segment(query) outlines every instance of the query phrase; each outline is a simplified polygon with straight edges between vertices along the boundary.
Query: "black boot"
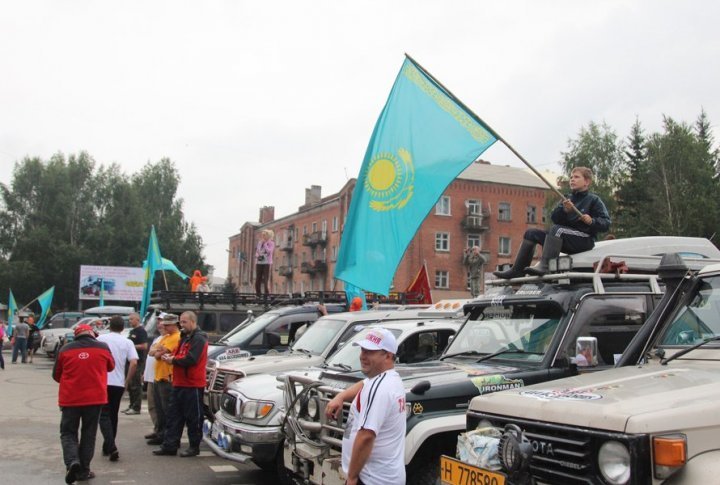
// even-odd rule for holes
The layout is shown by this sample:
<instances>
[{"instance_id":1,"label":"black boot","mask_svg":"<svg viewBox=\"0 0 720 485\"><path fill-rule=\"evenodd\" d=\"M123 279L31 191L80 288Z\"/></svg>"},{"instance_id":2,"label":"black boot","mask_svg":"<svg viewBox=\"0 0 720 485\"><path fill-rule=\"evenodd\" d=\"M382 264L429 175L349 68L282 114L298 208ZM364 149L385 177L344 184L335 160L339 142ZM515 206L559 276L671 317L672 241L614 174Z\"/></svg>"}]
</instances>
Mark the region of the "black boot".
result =
<instances>
[{"instance_id":1,"label":"black boot","mask_svg":"<svg viewBox=\"0 0 720 485\"><path fill-rule=\"evenodd\" d=\"M540 262L533 266L525 268L525 272L530 275L537 276L542 276L548 273L549 269L549 261L558 257L561 251L562 245L562 238L548 234L546 235L545 242L543 246L543 251Z\"/></svg>"},{"instance_id":2,"label":"black boot","mask_svg":"<svg viewBox=\"0 0 720 485\"><path fill-rule=\"evenodd\" d=\"M525 268L529 265L532 260L535 246L534 242L527 240L523 240L522 244L516 256L515 261L510 270L492 272L496 277L504 279L509 279L526 275L525 274Z\"/></svg>"}]
</instances>

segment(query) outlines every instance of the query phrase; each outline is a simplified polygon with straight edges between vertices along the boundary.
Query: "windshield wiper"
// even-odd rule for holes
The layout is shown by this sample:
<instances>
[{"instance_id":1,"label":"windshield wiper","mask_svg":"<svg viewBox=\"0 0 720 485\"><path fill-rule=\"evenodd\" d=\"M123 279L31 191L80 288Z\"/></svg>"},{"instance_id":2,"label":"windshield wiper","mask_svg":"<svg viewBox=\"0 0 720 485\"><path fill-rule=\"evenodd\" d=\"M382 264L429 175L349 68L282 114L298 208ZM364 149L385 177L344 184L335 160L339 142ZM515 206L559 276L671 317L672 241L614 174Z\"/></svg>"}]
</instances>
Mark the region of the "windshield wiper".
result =
<instances>
[{"instance_id":1,"label":"windshield wiper","mask_svg":"<svg viewBox=\"0 0 720 485\"><path fill-rule=\"evenodd\" d=\"M528 352L523 349L515 348L506 348L484 356L477 360L478 363L492 358L502 354L511 353L524 353L536 355L544 355L540 352Z\"/></svg>"},{"instance_id":2,"label":"windshield wiper","mask_svg":"<svg viewBox=\"0 0 720 485\"><path fill-rule=\"evenodd\" d=\"M340 368L341 369L345 371L352 371L352 367L349 365L342 363L337 363L333 364L330 364L334 367Z\"/></svg>"},{"instance_id":3,"label":"windshield wiper","mask_svg":"<svg viewBox=\"0 0 720 485\"><path fill-rule=\"evenodd\" d=\"M305 354L308 355L313 355L313 354L310 350L302 348L293 348L292 350L296 352L300 352Z\"/></svg>"},{"instance_id":4,"label":"windshield wiper","mask_svg":"<svg viewBox=\"0 0 720 485\"><path fill-rule=\"evenodd\" d=\"M665 365L669 362L686 354L710 342L716 341L720 340L720 335L716 335L716 336L706 339L698 343L680 351L676 353L670 357L662 359L660 363L661 365Z\"/></svg>"},{"instance_id":5,"label":"windshield wiper","mask_svg":"<svg viewBox=\"0 0 720 485\"><path fill-rule=\"evenodd\" d=\"M475 350L469 350L467 351L459 352L451 354L447 354L440 357L439 360L443 360L446 358L465 355L482 355L484 354Z\"/></svg>"}]
</instances>

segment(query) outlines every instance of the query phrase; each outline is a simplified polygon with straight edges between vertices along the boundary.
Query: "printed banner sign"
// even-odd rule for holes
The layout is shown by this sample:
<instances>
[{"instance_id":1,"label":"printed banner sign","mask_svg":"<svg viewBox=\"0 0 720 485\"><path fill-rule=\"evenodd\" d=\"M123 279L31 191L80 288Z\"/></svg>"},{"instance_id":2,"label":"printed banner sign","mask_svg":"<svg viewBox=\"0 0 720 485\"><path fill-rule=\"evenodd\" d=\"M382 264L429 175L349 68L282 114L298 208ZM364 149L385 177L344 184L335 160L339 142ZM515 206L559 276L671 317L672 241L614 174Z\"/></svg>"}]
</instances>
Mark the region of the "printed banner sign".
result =
<instances>
[{"instance_id":1,"label":"printed banner sign","mask_svg":"<svg viewBox=\"0 0 720 485\"><path fill-rule=\"evenodd\" d=\"M82 265L80 269L79 300L100 300L102 291L104 301L141 301L143 296L144 272L142 268L136 267L92 266Z\"/></svg>"}]
</instances>

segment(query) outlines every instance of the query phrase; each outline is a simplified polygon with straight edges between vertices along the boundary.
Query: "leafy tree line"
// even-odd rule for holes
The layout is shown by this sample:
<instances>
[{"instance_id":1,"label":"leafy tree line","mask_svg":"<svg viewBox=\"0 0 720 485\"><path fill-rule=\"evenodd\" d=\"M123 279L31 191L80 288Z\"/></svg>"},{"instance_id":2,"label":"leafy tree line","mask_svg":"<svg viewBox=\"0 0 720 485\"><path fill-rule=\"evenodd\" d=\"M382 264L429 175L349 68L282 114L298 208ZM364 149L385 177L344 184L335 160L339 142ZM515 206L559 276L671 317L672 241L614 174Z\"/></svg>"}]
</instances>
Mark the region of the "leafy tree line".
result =
<instances>
[{"instance_id":1,"label":"leafy tree line","mask_svg":"<svg viewBox=\"0 0 720 485\"><path fill-rule=\"evenodd\" d=\"M80 265L141 266L146 256L151 225L155 225L163 257L173 260L180 269L188 272L194 269L207 270L202 253L203 243L193 224L186 221L183 212L183 200L176 198L180 177L174 164L168 159L146 164L139 172L127 175L115 163L107 166L96 163L89 154L82 152L76 155L57 154L48 160L27 157L15 164L11 182L0 186L0 297L4 302L11 287L19 305L25 304L51 286L55 285L54 310L77 308ZM185 283L173 273L166 272L168 285L175 288L185 288ZM159 273L156 277L155 289L165 285Z\"/></svg>"},{"instance_id":2,"label":"leafy tree line","mask_svg":"<svg viewBox=\"0 0 720 485\"><path fill-rule=\"evenodd\" d=\"M660 132L647 134L637 119L625 140L620 138L609 125L591 122L580 130L576 138L568 140L568 151L562 153L563 172L567 177L574 166L587 166L594 170L595 178L591 190L599 194L606 203L613 222L611 232L618 237L630 237L664 235L705 237L711 239L717 246L720 241L716 235L720 230L720 160L707 115L703 109L694 124L679 122L667 116L663 117L663 126ZM557 199L548 206L555 207Z\"/></svg>"}]
</instances>

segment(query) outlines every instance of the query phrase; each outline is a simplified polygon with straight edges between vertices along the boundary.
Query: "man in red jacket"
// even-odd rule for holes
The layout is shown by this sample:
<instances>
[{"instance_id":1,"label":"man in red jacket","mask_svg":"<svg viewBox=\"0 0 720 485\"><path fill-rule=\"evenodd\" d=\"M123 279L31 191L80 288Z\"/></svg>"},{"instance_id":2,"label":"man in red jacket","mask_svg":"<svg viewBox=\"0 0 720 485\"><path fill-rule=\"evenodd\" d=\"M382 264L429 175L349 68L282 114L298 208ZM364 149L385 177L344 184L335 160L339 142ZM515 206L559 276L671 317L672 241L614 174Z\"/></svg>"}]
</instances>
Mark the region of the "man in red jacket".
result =
<instances>
[{"instance_id":1,"label":"man in red jacket","mask_svg":"<svg viewBox=\"0 0 720 485\"><path fill-rule=\"evenodd\" d=\"M108 346L101 342L96 341L93 329L89 325L81 324L74 329L75 340L60 349L53 370L53 379L60 383L58 401L61 411L61 442L66 470L65 483L70 484L78 480L86 480L95 476L90 470L90 463L93 458L100 411L107 402L107 373L114 369L115 363ZM78 431L82 422L79 442Z\"/></svg>"},{"instance_id":2,"label":"man in red jacket","mask_svg":"<svg viewBox=\"0 0 720 485\"><path fill-rule=\"evenodd\" d=\"M199 446L202 439L203 405L203 394L206 383L206 370L208 343L207 335L197 327L197 318L195 313L189 311L181 314L179 322L182 329L182 338L179 345L174 354L165 354L161 357L164 362L173 365L172 384L172 391L169 399L165 434L161 449L152 452L156 455L176 455L178 450L183 429L186 424L189 443L188 449L180 453L180 457L190 457L199 455Z\"/></svg>"}]
</instances>

